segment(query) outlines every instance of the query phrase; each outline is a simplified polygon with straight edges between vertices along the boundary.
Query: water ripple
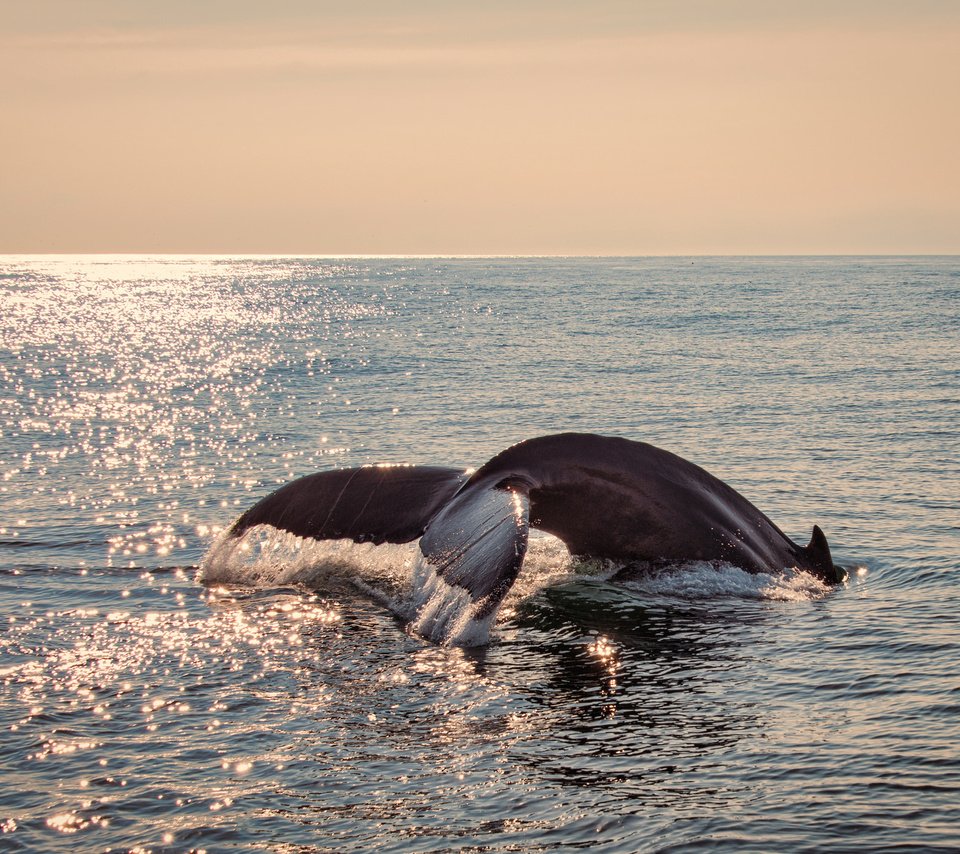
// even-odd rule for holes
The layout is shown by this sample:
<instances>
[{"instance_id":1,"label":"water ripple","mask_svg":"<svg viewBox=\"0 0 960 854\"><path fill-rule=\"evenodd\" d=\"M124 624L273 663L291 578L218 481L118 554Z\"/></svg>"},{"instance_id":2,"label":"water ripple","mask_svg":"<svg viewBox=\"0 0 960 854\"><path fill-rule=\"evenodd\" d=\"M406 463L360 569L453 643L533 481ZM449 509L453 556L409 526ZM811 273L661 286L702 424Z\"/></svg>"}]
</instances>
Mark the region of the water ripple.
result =
<instances>
[{"instance_id":1,"label":"water ripple","mask_svg":"<svg viewBox=\"0 0 960 854\"><path fill-rule=\"evenodd\" d=\"M0 620L0 847L6 850L547 851L597 847L610 852L717 850L955 850L960 845L957 521L957 259L362 259L61 257L0 259ZM385 604L402 600L416 547L312 547L263 539L257 555L197 579L197 567L220 531L257 498L300 473L375 461L475 466L516 440L563 429L619 434L664 446L708 468L749 497L797 541L820 524L838 560L855 568L847 585L829 591L799 574L759 577L712 565L626 579L601 562L576 565L553 538L534 538L524 571L484 649L442 649L410 635Z\"/></svg>"}]
</instances>

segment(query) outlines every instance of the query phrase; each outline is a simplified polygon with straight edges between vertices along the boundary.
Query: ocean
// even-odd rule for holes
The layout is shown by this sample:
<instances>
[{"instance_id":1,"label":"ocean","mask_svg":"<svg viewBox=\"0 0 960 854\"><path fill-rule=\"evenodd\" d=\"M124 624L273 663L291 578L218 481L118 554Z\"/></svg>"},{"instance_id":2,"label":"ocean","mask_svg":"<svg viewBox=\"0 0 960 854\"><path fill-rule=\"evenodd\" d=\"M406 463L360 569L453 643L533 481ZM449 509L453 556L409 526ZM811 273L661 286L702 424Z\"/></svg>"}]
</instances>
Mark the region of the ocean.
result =
<instances>
[{"instance_id":1,"label":"ocean","mask_svg":"<svg viewBox=\"0 0 960 854\"><path fill-rule=\"evenodd\" d=\"M0 268L0 849L6 851L565 851L956 851L960 837L960 257L635 258L361 258L146 256L2 256ZM216 560L219 536L238 514L285 481L310 472L376 462L477 466L518 440L564 431L600 433L652 443L701 465L742 493L801 544L819 524L851 578L831 589L798 572L751 575L728 565L694 564L619 583L607 561L574 561L552 536L535 536L518 582L481 646L442 646L417 636L398 617L417 545L316 544L265 535L245 560Z\"/></svg>"}]
</instances>

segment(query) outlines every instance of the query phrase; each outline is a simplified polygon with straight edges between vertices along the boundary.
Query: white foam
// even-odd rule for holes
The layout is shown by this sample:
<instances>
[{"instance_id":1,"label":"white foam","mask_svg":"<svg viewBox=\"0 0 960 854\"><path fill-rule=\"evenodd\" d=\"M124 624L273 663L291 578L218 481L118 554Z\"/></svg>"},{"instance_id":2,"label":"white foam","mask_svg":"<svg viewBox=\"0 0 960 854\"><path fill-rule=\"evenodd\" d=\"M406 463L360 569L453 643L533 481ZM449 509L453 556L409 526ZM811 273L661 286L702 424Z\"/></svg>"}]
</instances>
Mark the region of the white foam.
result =
<instances>
[{"instance_id":1,"label":"white foam","mask_svg":"<svg viewBox=\"0 0 960 854\"><path fill-rule=\"evenodd\" d=\"M785 568L780 574L751 573L728 563L693 561L687 563L655 571L625 580L618 580L627 588L638 592L687 600L702 600L722 598L782 601L808 601L820 598L828 593L831 587L811 574L795 568Z\"/></svg>"},{"instance_id":2,"label":"white foam","mask_svg":"<svg viewBox=\"0 0 960 854\"><path fill-rule=\"evenodd\" d=\"M781 601L809 601L826 595L834 588L806 572L790 566L777 573L751 573L726 562L692 561L659 569L643 570L629 563L599 558L584 559L572 557L561 540L541 532L531 531L529 546L522 571L507 601L527 598L543 588L580 579L607 581L616 577L616 583L636 591L687 600L721 598L736 598Z\"/></svg>"},{"instance_id":3,"label":"white foam","mask_svg":"<svg viewBox=\"0 0 960 854\"><path fill-rule=\"evenodd\" d=\"M832 588L807 573L789 567L780 574L752 574L727 563L691 562L671 568L639 570L611 560L574 560L559 538L532 532L521 574L500 607L482 616L467 590L447 584L421 555L417 544L391 545L356 544L349 540L321 541L300 538L267 526L257 526L238 538L223 534L214 542L201 564L201 579L206 583L234 584L264 588L294 584L316 589L349 582L405 621L412 633L442 645L473 646L486 644L499 613L510 614L515 605L543 588L583 578L605 581L620 573L617 583L631 590L649 595L687 600L729 598L786 601L807 601L824 596Z\"/></svg>"},{"instance_id":4,"label":"white foam","mask_svg":"<svg viewBox=\"0 0 960 854\"><path fill-rule=\"evenodd\" d=\"M525 599L541 589L581 578L591 578L602 581L611 578L624 567L622 563L605 559L582 559L572 557L564 543L556 537L537 531L531 531L522 570L508 598Z\"/></svg>"},{"instance_id":5,"label":"white foam","mask_svg":"<svg viewBox=\"0 0 960 854\"><path fill-rule=\"evenodd\" d=\"M268 526L257 526L238 538L223 534L211 546L200 567L200 578L204 583L230 584L266 588L294 584L316 589L346 582L359 589L408 623L411 632L441 645L472 646L486 644L498 610L480 617L468 591L446 583L420 554L418 544L391 545L358 544L349 540L319 541L301 538Z\"/></svg>"},{"instance_id":6,"label":"white foam","mask_svg":"<svg viewBox=\"0 0 960 854\"><path fill-rule=\"evenodd\" d=\"M532 531L521 573L504 599L492 612L479 616L480 608L463 588L449 585L437 575L432 565L420 555L415 562L410 589L410 630L420 636L444 645L465 647L483 645L489 642L489 634L500 613L509 615L517 603L546 587L585 577L605 580L617 572L621 566L606 560L575 561L559 538Z\"/></svg>"},{"instance_id":7,"label":"white foam","mask_svg":"<svg viewBox=\"0 0 960 854\"><path fill-rule=\"evenodd\" d=\"M416 544L388 545L359 544L349 540L316 541L295 536L268 526L255 526L238 539L222 533L209 549L200 566L200 578L205 583L235 584L262 588L298 584L313 588L339 581L353 583L358 580L390 587L405 585L418 550Z\"/></svg>"}]
</instances>

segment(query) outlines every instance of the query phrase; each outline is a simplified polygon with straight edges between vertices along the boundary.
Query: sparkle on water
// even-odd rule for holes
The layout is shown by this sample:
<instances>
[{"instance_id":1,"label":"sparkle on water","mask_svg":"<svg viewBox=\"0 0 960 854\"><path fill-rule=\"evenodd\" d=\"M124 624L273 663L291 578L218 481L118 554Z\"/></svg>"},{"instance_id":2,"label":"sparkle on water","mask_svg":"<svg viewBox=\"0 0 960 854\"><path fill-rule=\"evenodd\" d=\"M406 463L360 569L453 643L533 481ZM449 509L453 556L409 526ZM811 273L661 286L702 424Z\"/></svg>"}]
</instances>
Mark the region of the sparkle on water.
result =
<instances>
[{"instance_id":1,"label":"sparkle on water","mask_svg":"<svg viewBox=\"0 0 960 854\"><path fill-rule=\"evenodd\" d=\"M409 259L10 257L0 259L0 618L0 847L12 850L550 850L596 846L608 851L685 850L955 849L959 844L957 499L958 282L957 259ZM830 590L803 573L757 576L707 563L637 575L602 561L574 563L554 538L534 535L522 574L489 631L490 646L471 649L429 644L405 623L419 614L461 631L445 590L417 587L417 546L317 544L260 529L226 550L217 538L240 511L280 483L317 469L375 462L477 465L516 440L567 428L651 441L702 464L752 499L797 541L820 523L840 561L855 568L845 586Z\"/></svg>"}]
</instances>

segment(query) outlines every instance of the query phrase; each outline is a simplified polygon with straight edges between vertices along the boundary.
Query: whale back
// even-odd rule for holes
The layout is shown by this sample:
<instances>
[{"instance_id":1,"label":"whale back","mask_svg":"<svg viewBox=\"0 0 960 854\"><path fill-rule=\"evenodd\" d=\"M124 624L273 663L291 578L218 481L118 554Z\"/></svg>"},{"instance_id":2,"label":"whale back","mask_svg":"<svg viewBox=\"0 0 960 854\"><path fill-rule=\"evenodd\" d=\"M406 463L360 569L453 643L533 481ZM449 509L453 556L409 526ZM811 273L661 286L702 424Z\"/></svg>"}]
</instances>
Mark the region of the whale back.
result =
<instances>
[{"instance_id":1,"label":"whale back","mask_svg":"<svg viewBox=\"0 0 960 854\"><path fill-rule=\"evenodd\" d=\"M689 461L651 445L614 437L569 433L529 440L507 449L477 471L463 489L491 481L530 492L530 524L563 539L572 553L618 559L660 561L711 560L726 561L755 572L778 570L803 559L803 550L789 539L768 517L730 486Z\"/></svg>"}]
</instances>

